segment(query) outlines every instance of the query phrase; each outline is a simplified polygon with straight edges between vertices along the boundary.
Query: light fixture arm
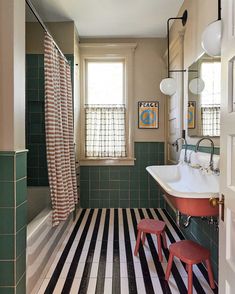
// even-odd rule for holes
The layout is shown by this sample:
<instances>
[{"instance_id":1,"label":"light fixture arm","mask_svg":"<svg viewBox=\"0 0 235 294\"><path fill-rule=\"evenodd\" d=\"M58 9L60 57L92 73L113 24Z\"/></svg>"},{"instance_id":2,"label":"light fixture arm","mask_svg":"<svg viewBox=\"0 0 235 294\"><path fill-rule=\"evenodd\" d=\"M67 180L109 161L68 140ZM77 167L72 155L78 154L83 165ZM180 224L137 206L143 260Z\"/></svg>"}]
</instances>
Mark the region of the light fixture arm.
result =
<instances>
[{"instance_id":1,"label":"light fixture arm","mask_svg":"<svg viewBox=\"0 0 235 294\"><path fill-rule=\"evenodd\" d=\"M218 0L218 20L221 20L221 0Z\"/></svg>"},{"instance_id":2,"label":"light fixture arm","mask_svg":"<svg viewBox=\"0 0 235 294\"><path fill-rule=\"evenodd\" d=\"M173 17L168 19L167 22L167 47L168 51L167 62L167 66L168 78L170 78L170 72L185 72L185 70L170 70L170 54L169 50L170 44L170 37L169 39L170 31L170 21L173 20L181 20L182 22L182 24L184 27L187 21L188 13L186 9L181 17Z\"/></svg>"}]
</instances>

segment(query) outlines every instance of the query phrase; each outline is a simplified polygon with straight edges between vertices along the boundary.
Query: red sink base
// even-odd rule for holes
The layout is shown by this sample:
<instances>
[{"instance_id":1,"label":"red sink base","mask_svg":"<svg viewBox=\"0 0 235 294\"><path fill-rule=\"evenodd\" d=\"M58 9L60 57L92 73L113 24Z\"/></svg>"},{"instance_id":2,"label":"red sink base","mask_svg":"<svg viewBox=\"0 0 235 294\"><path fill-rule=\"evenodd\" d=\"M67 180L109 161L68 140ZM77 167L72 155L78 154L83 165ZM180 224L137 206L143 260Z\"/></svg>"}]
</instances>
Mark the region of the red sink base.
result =
<instances>
[{"instance_id":1,"label":"red sink base","mask_svg":"<svg viewBox=\"0 0 235 294\"><path fill-rule=\"evenodd\" d=\"M173 206L183 214L191 216L218 216L219 214L219 207L212 207L209 202L209 198L185 198L175 197L170 195L166 195L169 200Z\"/></svg>"}]
</instances>

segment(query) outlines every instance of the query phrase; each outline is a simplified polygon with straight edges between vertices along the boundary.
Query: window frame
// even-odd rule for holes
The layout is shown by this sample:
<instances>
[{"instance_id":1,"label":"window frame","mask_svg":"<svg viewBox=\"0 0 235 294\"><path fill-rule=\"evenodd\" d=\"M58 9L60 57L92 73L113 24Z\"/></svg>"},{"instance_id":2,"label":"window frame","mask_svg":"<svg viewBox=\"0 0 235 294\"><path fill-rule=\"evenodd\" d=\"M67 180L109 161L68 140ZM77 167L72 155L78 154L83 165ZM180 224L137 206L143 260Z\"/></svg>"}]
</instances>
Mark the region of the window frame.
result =
<instances>
[{"instance_id":1,"label":"window frame","mask_svg":"<svg viewBox=\"0 0 235 294\"><path fill-rule=\"evenodd\" d=\"M80 46L80 87L81 95L79 111L79 136L80 140L79 147L79 159L80 165L130 165L134 165L134 153L133 130L134 130L133 115L134 88L133 86L134 52L137 45L136 43L82 43ZM85 107L87 95L86 91L87 87L87 76L86 65L89 60L92 61L115 61L122 60L124 63L124 102L126 106L126 146L127 156L123 158L89 157L85 157Z\"/></svg>"}]
</instances>

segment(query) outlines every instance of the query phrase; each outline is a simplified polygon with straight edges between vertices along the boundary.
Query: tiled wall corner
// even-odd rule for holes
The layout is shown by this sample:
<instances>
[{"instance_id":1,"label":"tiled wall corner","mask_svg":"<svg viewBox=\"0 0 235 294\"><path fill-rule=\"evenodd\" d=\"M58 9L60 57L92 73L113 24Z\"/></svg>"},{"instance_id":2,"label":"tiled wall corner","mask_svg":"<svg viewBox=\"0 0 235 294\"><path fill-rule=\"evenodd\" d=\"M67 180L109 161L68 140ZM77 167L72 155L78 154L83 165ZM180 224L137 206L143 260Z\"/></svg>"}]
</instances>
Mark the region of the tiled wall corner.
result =
<instances>
[{"instance_id":1,"label":"tiled wall corner","mask_svg":"<svg viewBox=\"0 0 235 294\"><path fill-rule=\"evenodd\" d=\"M26 181L27 151L9 152L0 151L0 230L0 293L5 294L3 293L25 294L26 281L25 277L26 267L26 225L27 192Z\"/></svg>"},{"instance_id":2,"label":"tiled wall corner","mask_svg":"<svg viewBox=\"0 0 235 294\"><path fill-rule=\"evenodd\" d=\"M28 171L27 169L28 177L27 181L29 186L48 186L47 162L46 157L46 147L45 130L44 93L44 54L26 54L26 146L29 151L28 156ZM66 56L69 61L71 66L71 70L72 82L73 80L74 56L71 54L67 54Z\"/></svg>"},{"instance_id":3,"label":"tiled wall corner","mask_svg":"<svg viewBox=\"0 0 235 294\"><path fill-rule=\"evenodd\" d=\"M81 207L85 208L89 207L108 208L119 208L154 207L163 207L164 203L161 193L156 183L146 171L146 167L150 165L157 165L164 164L164 142L135 142L135 156L136 158L134 166L103 166L99 167L95 166L81 166L80 171L80 195Z\"/></svg>"}]
</instances>

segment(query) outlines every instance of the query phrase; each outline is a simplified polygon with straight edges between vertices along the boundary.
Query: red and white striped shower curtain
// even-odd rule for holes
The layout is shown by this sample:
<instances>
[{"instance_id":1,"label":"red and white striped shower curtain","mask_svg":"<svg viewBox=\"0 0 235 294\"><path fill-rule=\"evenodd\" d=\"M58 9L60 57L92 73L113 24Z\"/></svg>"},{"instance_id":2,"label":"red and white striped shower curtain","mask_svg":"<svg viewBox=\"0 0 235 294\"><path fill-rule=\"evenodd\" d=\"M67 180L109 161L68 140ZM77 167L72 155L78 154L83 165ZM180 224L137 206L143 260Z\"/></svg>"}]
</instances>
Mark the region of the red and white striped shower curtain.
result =
<instances>
[{"instance_id":1,"label":"red and white striped shower curtain","mask_svg":"<svg viewBox=\"0 0 235 294\"><path fill-rule=\"evenodd\" d=\"M66 62L55 46L52 38L47 34L45 34L44 47L45 86L45 121L46 137L47 157L49 184L52 203L53 215L53 225L58 225L60 221L66 220L69 214L75 209L75 205L78 201L75 165L74 140L73 133L73 119L72 96L71 76L70 67Z\"/></svg>"}]
</instances>

